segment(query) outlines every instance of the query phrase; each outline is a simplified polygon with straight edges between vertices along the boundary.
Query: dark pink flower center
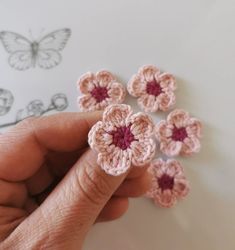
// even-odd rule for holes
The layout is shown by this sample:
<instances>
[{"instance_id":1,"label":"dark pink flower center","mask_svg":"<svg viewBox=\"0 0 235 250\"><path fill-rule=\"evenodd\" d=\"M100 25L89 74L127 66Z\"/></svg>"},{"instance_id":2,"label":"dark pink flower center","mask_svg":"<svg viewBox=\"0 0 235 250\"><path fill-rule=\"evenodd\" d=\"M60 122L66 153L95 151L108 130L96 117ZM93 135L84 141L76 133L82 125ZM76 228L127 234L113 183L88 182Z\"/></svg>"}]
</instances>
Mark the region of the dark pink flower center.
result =
<instances>
[{"instance_id":1,"label":"dark pink flower center","mask_svg":"<svg viewBox=\"0 0 235 250\"><path fill-rule=\"evenodd\" d=\"M184 141L184 140L188 135L185 127L181 127L181 128L174 127L172 135L172 139L176 141Z\"/></svg>"},{"instance_id":2,"label":"dark pink flower center","mask_svg":"<svg viewBox=\"0 0 235 250\"><path fill-rule=\"evenodd\" d=\"M100 102L104 100L109 97L107 88L105 87L96 86L91 92L90 92L92 96L96 99L97 102Z\"/></svg>"},{"instance_id":3,"label":"dark pink flower center","mask_svg":"<svg viewBox=\"0 0 235 250\"><path fill-rule=\"evenodd\" d=\"M122 149L123 150L125 150L130 147L131 143L135 140L134 136L131 131L130 129L131 125L127 126L118 127L116 130L117 131L113 131L110 133L113 137L113 144L118 147Z\"/></svg>"},{"instance_id":4,"label":"dark pink flower center","mask_svg":"<svg viewBox=\"0 0 235 250\"><path fill-rule=\"evenodd\" d=\"M168 189L172 190L174 186L174 178L166 174L163 174L158 180L158 184L161 190L163 191Z\"/></svg>"},{"instance_id":5,"label":"dark pink flower center","mask_svg":"<svg viewBox=\"0 0 235 250\"><path fill-rule=\"evenodd\" d=\"M146 92L151 95L157 96L161 94L162 93L162 89L159 83L154 79L153 81L147 83L146 88Z\"/></svg>"}]
</instances>

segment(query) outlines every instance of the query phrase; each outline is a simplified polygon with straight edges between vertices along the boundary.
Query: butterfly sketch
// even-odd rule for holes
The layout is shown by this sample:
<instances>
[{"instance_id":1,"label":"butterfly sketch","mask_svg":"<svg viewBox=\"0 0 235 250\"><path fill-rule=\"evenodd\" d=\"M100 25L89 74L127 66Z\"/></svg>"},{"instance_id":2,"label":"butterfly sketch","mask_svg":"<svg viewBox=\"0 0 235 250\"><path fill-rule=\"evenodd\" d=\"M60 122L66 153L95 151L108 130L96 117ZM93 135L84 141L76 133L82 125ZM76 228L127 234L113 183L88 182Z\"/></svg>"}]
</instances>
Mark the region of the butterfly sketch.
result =
<instances>
[{"instance_id":1,"label":"butterfly sketch","mask_svg":"<svg viewBox=\"0 0 235 250\"><path fill-rule=\"evenodd\" d=\"M43 69L50 69L58 65L62 61L62 57L60 52L66 47L67 42L71 35L71 30L67 28L54 31L46 35L40 39L36 41L31 41L27 38L19 34L9 31L0 31L0 39L6 51L10 54L8 60L9 65L14 69L23 71L37 66Z\"/></svg>"},{"instance_id":2,"label":"butterfly sketch","mask_svg":"<svg viewBox=\"0 0 235 250\"><path fill-rule=\"evenodd\" d=\"M2 116L8 113L10 110L13 104L14 100L14 98L11 92L8 90L0 88L0 116Z\"/></svg>"},{"instance_id":3,"label":"butterfly sketch","mask_svg":"<svg viewBox=\"0 0 235 250\"><path fill-rule=\"evenodd\" d=\"M11 122L3 124L0 124L0 129L6 127L12 126L25 119L29 117L36 117L41 116L51 111L57 111L59 112L65 110L68 106L68 101L67 96L61 93L59 93L52 96L51 100L49 105L45 107L44 103L40 100L34 100L29 103L24 109L21 109L17 111L15 120Z\"/></svg>"}]
</instances>

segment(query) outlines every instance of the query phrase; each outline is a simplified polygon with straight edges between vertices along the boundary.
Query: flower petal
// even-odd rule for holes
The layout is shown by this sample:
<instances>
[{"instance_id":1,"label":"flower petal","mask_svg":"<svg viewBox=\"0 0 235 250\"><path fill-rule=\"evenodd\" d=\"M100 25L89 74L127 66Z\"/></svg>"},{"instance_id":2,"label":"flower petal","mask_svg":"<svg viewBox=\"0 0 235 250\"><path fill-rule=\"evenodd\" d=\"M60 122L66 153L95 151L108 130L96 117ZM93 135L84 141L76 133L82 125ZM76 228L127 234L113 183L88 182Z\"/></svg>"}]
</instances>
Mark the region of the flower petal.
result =
<instances>
[{"instance_id":1,"label":"flower petal","mask_svg":"<svg viewBox=\"0 0 235 250\"><path fill-rule=\"evenodd\" d=\"M151 167L155 169L160 169L164 167L165 165L165 161L163 159L159 158L154 160L151 162Z\"/></svg>"},{"instance_id":2,"label":"flower petal","mask_svg":"<svg viewBox=\"0 0 235 250\"><path fill-rule=\"evenodd\" d=\"M160 192L159 189L158 183L156 178L153 176L151 186L147 192L146 191L145 196L149 198L153 198Z\"/></svg>"},{"instance_id":3,"label":"flower petal","mask_svg":"<svg viewBox=\"0 0 235 250\"><path fill-rule=\"evenodd\" d=\"M128 125L130 124L126 124L130 121L128 119L131 114L132 114L132 110L130 106L125 104L113 104L115 105L108 106L105 110L103 114L103 121L106 122L113 124L115 126L119 126L117 127Z\"/></svg>"},{"instance_id":4,"label":"flower petal","mask_svg":"<svg viewBox=\"0 0 235 250\"><path fill-rule=\"evenodd\" d=\"M111 104L116 104L124 102L125 97L126 93L124 86L121 83L115 82L111 84L109 90L108 89L108 94L110 98L110 104L113 103Z\"/></svg>"},{"instance_id":5,"label":"flower petal","mask_svg":"<svg viewBox=\"0 0 235 250\"><path fill-rule=\"evenodd\" d=\"M180 163L176 160L172 159L168 159L166 163L167 167L166 172L169 176L174 177L177 175L183 175L184 173L183 174L183 169Z\"/></svg>"},{"instance_id":6,"label":"flower petal","mask_svg":"<svg viewBox=\"0 0 235 250\"><path fill-rule=\"evenodd\" d=\"M96 110L103 110L110 105L112 104L114 103L112 103L110 98L106 98L106 99L100 102L97 102L96 105Z\"/></svg>"},{"instance_id":7,"label":"flower petal","mask_svg":"<svg viewBox=\"0 0 235 250\"><path fill-rule=\"evenodd\" d=\"M143 166L149 163L150 163L154 156L155 152L156 145L154 141L151 139L146 140L133 142L132 142L131 146L132 154L132 161L133 165L138 166Z\"/></svg>"},{"instance_id":8,"label":"flower petal","mask_svg":"<svg viewBox=\"0 0 235 250\"><path fill-rule=\"evenodd\" d=\"M161 93L157 98L158 105L160 110L165 111L169 110L170 108L174 106L176 102L176 98L174 92L164 92L166 93Z\"/></svg>"},{"instance_id":9,"label":"flower petal","mask_svg":"<svg viewBox=\"0 0 235 250\"><path fill-rule=\"evenodd\" d=\"M182 147L183 143L180 141L174 141L170 139L166 140L164 140L160 142L160 150L168 156L176 156L180 154Z\"/></svg>"},{"instance_id":10,"label":"flower petal","mask_svg":"<svg viewBox=\"0 0 235 250\"><path fill-rule=\"evenodd\" d=\"M159 141L164 140L172 136L173 125L172 127L172 125L167 123L165 120L163 120L159 122L156 126L155 130L156 136Z\"/></svg>"},{"instance_id":11,"label":"flower petal","mask_svg":"<svg viewBox=\"0 0 235 250\"><path fill-rule=\"evenodd\" d=\"M199 139L195 137L189 137L185 139L183 143L182 150L182 154L185 155L192 155L194 153L198 153L200 151L201 145Z\"/></svg>"},{"instance_id":12,"label":"flower petal","mask_svg":"<svg viewBox=\"0 0 235 250\"><path fill-rule=\"evenodd\" d=\"M97 110L96 104L96 100L89 94L79 97L78 98L77 103L78 101L78 105L81 111L92 111Z\"/></svg>"},{"instance_id":13,"label":"flower petal","mask_svg":"<svg viewBox=\"0 0 235 250\"><path fill-rule=\"evenodd\" d=\"M165 190L161 193L160 193L156 196L155 197L155 202L161 206L164 207L168 207L168 208L173 206L174 204L175 206L176 200L177 202L175 195L169 190Z\"/></svg>"},{"instance_id":14,"label":"flower petal","mask_svg":"<svg viewBox=\"0 0 235 250\"><path fill-rule=\"evenodd\" d=\"M82 75L78 81L78 87L81 92L81 93L86 94L90 93L90 91L92 91L95 86L95 77L93 73L89 72L85 73L87 74Z\"/></svg>"},{"instance_id":15,"label":"flower petal","mask_svg":"<svg viewBox=\"0 0 235 250\"><path fill-rule=\"evenodd\" d=\"M187 133L189 137L197 136L195 137L200 138L202 133L201 130L202 130L202 126L201 122L197 119L195 118L191 118L189 122L190 122L188 126L186 128Z\"/></svg>"},{"instance_id":16,"label":"flower petal","mask_svg":"<svg viewBox=\"0 0 235 250\"><path fill-rule=\"evenodd\" d=\"M149 168L152 173L153 174L155 179L157 180L157 178L160 178L163 174L165 171L165 165L166 165L164 160L160 158L158 159L156 159L151 162L150 168Z\"/></svg>"},{"instance_id":17,"label":"flower petal","mask_svg":"<svg viewBox=\"0 0 235 250\"><path fill-rule=\"evenodd\" d=\"M108 153L102 153L98 155L98 159L97 162L106 173L110 175L116 176L120 175L124 173L130 168L131 164L131 155L130 150L124 150L126 151L121 150L116 147L115 148L112 152Z\"/></svg>"},{"instance_id":18,"label":"flower petal","mask_svg":"<svg viewBox=\"0 0 235 250\"><path fill-rule=\"evenodd\" d=\"M151 199L155 197L155 190L152 186L145 194L145 197L150 198L151 198Z\"/></svg>"},{"instance_id":19,"label":"flower petal","mask_svg":"<svg viewBox=\"0 0 235 250\"><path fill-rule=\"evenodd\" d=\"M105 130L105 126L103 122L99 121L93 126L89 132L88 137L88 142L92 149L94 149L99 152L107 152L109 151L108 148L112 142L112 135L109 134L108 131Z\"/></svg>"},{"instance_id":20,"label":"flower petal","mask_svg":"<svg viewBox=\"0 0 235 250\"><path fill-rule=\"evenodd\" d=\"M146 94L138 98L138 104L142 110L143 109L146 112L156 112L158 109L158 104L156 100L155 96Z\"/></svg>"},{"instance_id":21,"label":"flower petal","mask_svg":"<svg viewBox=\"0 0 235 250\"><path fill-rule=\"evenodd\" d=\"M130 117L131 129L131 131L135 138L136 139L144 138L152 136L154 127L154 125L152 120L147 114L141 113L140 112L135 114Z\"/></svg>"},{"instance_id":22,"label":"flower petal","mask_svg":"<svg viewBox=\"0 0 235 250\"><path fill-rule=\"evenodd\" d=\"M142 95L146 94L146 81L143 81L139 75L134 75L128 83L127 85L127 89L130 95L135 96L133 97L138 97Z\"/></svg>"},{"instance_id":23,"label":"flower petal","mask_svg":"<svg viewBox=\"0 0 235 250\"><path fill-rule=\"evenodd\" d=\"M157 76L157 79L160 83L161 88L167 91L172 91L176 90L177 86L176 87L176 82L174 76L168 73L162 73L161 75Z\"/></svg>"},{"instance_id":24,"label":"flower petal","mask_svg":"<svg viewBox=\"0 0 235 250\"><path fill-rule=\"evenodd\" d=\"M188 112L185 111L180 109L177 109L173 111L168 115L167 120L169 123L174 125L178 128L185 127L188 125L190 120Z\"/></svg>"},{"instance_id":25,"label":"flower petal","mask_svg":"<svg viewBox=\"0 0 235 250\"><path fill-rule=\"evenodd\" d=\"M185 179L187 178L175 178L174 183L173 193L174 193L177 198L182 198L186 196L189 192L190 190L189 186L189 182Z\"/></svg>"},{"instance_id":26,"label":"flower petal","mask_svg":"<svg viewBox=\"0 0 235 250\"><path fill-rule=\"evenodd\" d=\"M153 81L156 75L160 74L160 70L156 67L152 65L147 65L142 67L141 67L138 72L138 73L141 77L141 79L147 81L145 82L149 82Z\"/></svg>"},{"instance_id":27,"label":"flower petal","mask_svg":"<svg viewBox=\"0 0 235 250\"><path fill-rule=\"evenodd\" d=\"M116 80L116 79L111 72L104 70L100 71L96 74L97 83L98 81L99 85L99 86L104 87L109 87L112 82Z\"/></svg>"}]
</instances>

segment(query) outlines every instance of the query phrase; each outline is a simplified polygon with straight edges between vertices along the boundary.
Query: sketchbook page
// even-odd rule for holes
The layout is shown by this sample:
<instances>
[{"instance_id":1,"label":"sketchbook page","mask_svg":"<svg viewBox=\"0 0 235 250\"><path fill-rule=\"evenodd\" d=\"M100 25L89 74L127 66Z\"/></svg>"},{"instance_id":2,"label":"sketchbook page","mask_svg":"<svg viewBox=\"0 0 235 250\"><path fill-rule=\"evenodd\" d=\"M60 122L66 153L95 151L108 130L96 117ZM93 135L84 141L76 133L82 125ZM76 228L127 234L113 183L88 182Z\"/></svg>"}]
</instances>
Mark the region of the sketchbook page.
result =
<instances>
[{"instance_id":1,"label":"sketchbook page","mask_svg":"<svg viewBox=\"0 0 235 250\"><path fill-rule=\"evenodd\" d=\"M88 71L96 72L101 69L107 69L114 73L122 83L126 83L139 67L145 64L154 64L163 70L175 74L178 84L176 107L188 110L194 116L203 120L203 132L202 149L200 154L187 158L179 158L185 169L186 175L192 185L189 197L171 209L160 209L147 199L130 199L130 209L124 217L117 221L95 225L87 237L84 250L153 250L157 249L166 250L199 250L234 250L235 215L235 172L234 161L235 120L234 113L235 73L234 68L235 48L234 44L235 38L235 0L180 0L176 1L166 0L124 0L112 1L108 0L64 1L0 0L0 31L11 31L29 40L28 45L57 30L70 29L72 33L63 49L55 49L61 57L56 66L45 70L39 62L38 47L34 45L33 49L27 54L23 53L22 58L34 58L27 65L28 69L18 71L14 66L19 60L19 56L11 60L12 53L0 43L0 88L5 90L0 92L0 124L16 121L18 112L23 117L32 113L47 115L53 112L77 111L77 97L76 82L79 76ZM59 97L60 104L69 103L60 111L53 107L53 97L57 94L65 95L67 99ZM165 117L165 113L150 114L156 122ZM128 97L127 102L137 111L136 99ZM49 106L54 108L43 114L38 111L46 111Z\"/></svg>"},{"instance_id":2,"label":"sketchbook page","mask_svg":"<svg viewBox=\"0 0 235 250\"><path fill-rule=\"evenodd\" d=\"M75 65L77 58L72 44L77 34L73 35L72 27L76 30L76 24L70 21L64 19L60 22L52 23L49 19L53 18L53 13L48 14L48 19L36 17L39 13L43 12L43 6L24 1L20 2L14 1L0 1L0 70L1 74L0 79L0 131L4 131L20 121L30 116L40 116L65 111L77 111L76 98L77 94L76 83L79 72L71 69L71 65ZM57 4L52 1L51 8ZM57 19L61 15L58 13Z\"/></svg>"}]
</instances>

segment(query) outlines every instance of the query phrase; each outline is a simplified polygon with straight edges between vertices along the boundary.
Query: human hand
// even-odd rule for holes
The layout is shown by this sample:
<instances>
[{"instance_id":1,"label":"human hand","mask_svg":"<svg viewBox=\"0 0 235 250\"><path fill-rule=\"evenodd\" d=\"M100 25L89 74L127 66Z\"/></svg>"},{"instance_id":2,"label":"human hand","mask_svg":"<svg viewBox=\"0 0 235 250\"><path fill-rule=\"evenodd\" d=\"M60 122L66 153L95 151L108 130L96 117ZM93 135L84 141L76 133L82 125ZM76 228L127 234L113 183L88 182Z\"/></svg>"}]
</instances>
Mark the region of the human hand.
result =
<instances>
[{"instance_id":1,"label":"human hand","mask_svg":"<svg viewBox=\"0 0 235 250\"><path fill-rule=\"evenodd\" d=\"M96 163L96 154L88 148L87 135L90 129L102 116L99 112L92 113L63 113L46 117L25 119L8 132L0 136L0 249L80 249L89 230L95 222L113 220L124 214L128 207L128 197L136 197L142 195L149 188L149 177L145 167L133 169L128 173L116 177L107 175Z\"/></svg>"}]
</instances>

